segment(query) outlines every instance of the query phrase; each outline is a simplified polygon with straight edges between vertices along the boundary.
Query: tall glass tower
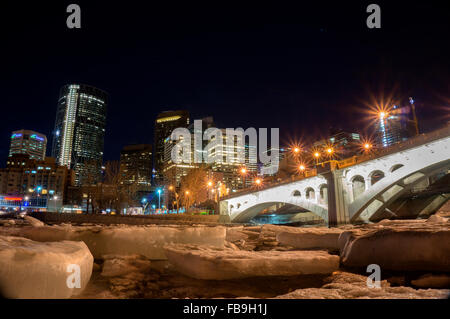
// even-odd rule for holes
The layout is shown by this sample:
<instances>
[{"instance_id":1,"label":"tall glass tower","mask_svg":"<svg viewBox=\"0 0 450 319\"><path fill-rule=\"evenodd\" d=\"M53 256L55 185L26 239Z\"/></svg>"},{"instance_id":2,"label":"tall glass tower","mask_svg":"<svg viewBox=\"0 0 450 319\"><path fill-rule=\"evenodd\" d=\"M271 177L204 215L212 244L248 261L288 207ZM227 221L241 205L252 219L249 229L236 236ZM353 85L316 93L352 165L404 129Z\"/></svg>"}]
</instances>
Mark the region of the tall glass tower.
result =
<instances>
[{"instance_id":1,"label":"tall glass tower","mask_svg":"<svg viewBox=\"0 0 450 319\"><path fill-rule=\"evenodd\" d=\"M92 184L101 180L101 168L103 157L105 128L106 122L106 110L108 99L107 93L101 90L91 86L78 84L70 84L61 88L57 109L55 125L53 135L52 156L56 158L58 165L67 166L75 171L75 185L88 184Z\"/></svg>"}]
</instances>

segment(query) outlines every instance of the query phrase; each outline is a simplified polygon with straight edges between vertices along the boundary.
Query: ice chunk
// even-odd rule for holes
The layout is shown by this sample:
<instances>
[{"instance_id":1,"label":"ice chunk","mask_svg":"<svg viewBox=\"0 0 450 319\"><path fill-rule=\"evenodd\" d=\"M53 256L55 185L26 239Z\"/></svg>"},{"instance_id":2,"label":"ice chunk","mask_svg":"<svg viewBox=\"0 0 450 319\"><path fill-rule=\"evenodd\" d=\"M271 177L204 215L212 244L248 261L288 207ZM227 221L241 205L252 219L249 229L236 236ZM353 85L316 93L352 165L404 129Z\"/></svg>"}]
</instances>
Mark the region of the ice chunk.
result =
<instances>
[{"instance_id":1,"label":"ice chunk","mask_svg":"<svg viewBox=\"0 0 450 319\"><path fill-rule=\"evenodd\" d=\"M334 228L322 228L316 227L314 228L295 228L285 231L278 233L276 238L279 243L301 249L312 249L317 248L333 250L339 250L338 240L339 236L343 231L342 229Z\"/></svg>"},{"instance_id":2,"label":"ice chunk","mask_svg":"<svg viewBox=\"0 0 450 319\"><path fill-rule=\"evenodd\" d=\"M353 232L344 233L347 238L345 246L341 252L341 261L345 266L354 267L366 267L370 264L377 264L383 269L406 271L450 271L450 229L446 227L422 228L403 228L388 228L376 229L361 233Z\"/></svg>"},{"instance_id":3,"label":"ice chunk","mask_svg":"<svg viewBox=\"0 0 450 319\"><path fill-rule=\"evenodd\" d=\"M123 276L128 274L132 272L144 272L150 270L150 261L144 257L140 255L116 256L118 255L105 255L104 258L105 260L103 266L101 275L105 277L112 277Z\"/></svg>"},{"instance_id":4,"label":"ice chunk","mask_svg":"<svg viewBox=\"0 0 450 319\"><path fill-rule=\"evenodd\" d=\"M81 293L89 281L92 272L93 262L93 258L87 246L82 242L71 242L67 241L47 243L42 243L19 237L4 236L0 236L0 293L3 297L10 298L37 298L41 299L54 298L68 298L74 295ZM79 270L80 288L70 288L68 285L69 276L77 276L77 270L68 268L69 265L79 265Z\"/></svg>"},{"instance_id":5,"label":"ice chunk","mask_svg":"<svg viewBox=\"0 0 450 319\"><path fill-rule=\"evenodd\" d=\"M130 255L139 254L151 259L167 259L164 253L163 245L170 243L203 244L208 244L217 247L223 247L225 239L226 231L225 227L221 226L214 227L208 226L193 226L189 227L183 226L109 226L79 227L78 226L47 226L38 228L24 227L20 232L20 236L32 239L38 241L56 241L65 240L84 241L95 258L101 259L103 255L113 254L114 255Z\"/></svg>"},{"instance_id":6,"label":"ice chunk","mask_svg":"<svg viewBox=\"0 0 450 319\"><path fill-rule=\"evenodd\" d=\"M427 222L438 223L446 223L450 220L448 218L437 215L434 215L430 216L427 220Z\"/></svg>"},{"instance_id":7,"label":"ice chunk","mask_svg":"<svg viewBox=\"0 0 450 319\"><path fill-rule=\"evenodd\" d=\"M324 251L238 251L230 249L220 249L208 246L182 245L166 245L166 254L170 263L181 273L194 278L210 280L222 280L240 278L264 276L286 276L306 274L328 274L339 268L339 257L331 255Z\"/></svg>"},{"instance_id":8,"label":"ice chunk","mask_svg":"<svg viewBox=\"0 0 450 319\"><path fill-rule=\"evenodd\" d=\"M45 225L43 222L37 219L30 216L24 216L24 218L31 226L36 227L41 227Z\"/></svg>"},{"instance_id":9,"label":"ice chunk","mask_svg":"<svg viewBox=\"0 0 450 319\"><path fill-rule=\"evenodd\" d=\"M422 276L415 280L412 280L411 283L414 286L421 288L445 288L449 289L450 287L450 277L449 275L441 274L439 275L427 274Z\"/></svg>"}]
</instances>

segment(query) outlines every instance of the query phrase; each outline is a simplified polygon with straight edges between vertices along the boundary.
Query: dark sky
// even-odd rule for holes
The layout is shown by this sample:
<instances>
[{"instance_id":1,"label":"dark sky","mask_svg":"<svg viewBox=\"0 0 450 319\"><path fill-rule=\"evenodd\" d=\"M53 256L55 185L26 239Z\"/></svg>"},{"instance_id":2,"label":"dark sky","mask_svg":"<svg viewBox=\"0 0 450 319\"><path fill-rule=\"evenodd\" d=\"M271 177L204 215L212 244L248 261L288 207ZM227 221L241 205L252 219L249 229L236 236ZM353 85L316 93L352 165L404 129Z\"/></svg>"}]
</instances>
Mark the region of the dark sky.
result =
<instances>
[{"instance_id":1,"label":"dark sky","mask_svg":"<svg viewBox=\"0 0 450 319\"><path fill-rule=\"evenodd\" d=\"M450 76L449 48L450 10L439 3L406 1L321 1L316 5L275 1L267 2L193 1L85 1L71 0L49 4L45 1L22 2L16 1L2 1L0 22L1 48L1 104L3 119L0 128L0 161L4 161L8 151L11 131L23 128L45 133L49 139L47 154L51 152L51 138L60 86L69 83L86 83L103 89L110 94L105 143L105 160L118 159L122 146L133 143L152 143L154 118L159 111L170 109L188 109L194 118L212 115L219 127L279 127L282 141L313 138L326 134L331 125L347 130L365 130L368 123L363 118L364 102L370 100L370 94L378 96L395 92L395 97L406 104L410 95L416 99L421 129L427 131L442 125L449 120ZM374 2L381 6L382 29L366 28L366 6ZM66 6L75 2L81 6L81 29L67 29L66 24Z\"/></svg>"}]
</instances>

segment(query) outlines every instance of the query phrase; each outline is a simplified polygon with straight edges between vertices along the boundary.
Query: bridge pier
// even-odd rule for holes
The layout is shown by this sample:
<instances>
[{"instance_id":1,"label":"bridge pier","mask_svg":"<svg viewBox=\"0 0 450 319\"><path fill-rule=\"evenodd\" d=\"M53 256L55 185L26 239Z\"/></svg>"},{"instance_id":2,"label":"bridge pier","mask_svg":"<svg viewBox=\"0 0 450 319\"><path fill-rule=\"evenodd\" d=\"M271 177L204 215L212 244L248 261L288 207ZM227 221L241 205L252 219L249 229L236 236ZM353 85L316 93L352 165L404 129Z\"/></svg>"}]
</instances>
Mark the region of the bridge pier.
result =
<instances>
[{"instance_id":1,"label":"bridge pier","mask_svg":"<svg viewBox=\"0 0 450 319\"><path fill-rule=\"evenodd\" d=\"M218 222L226 224L227 223L231 223L231 219L228 210L228 202L226 201L220 201L219 204L219 218Z\"/></svg>"},{"instance_id":2,"label":"bridge pier","mask_svg":"<svg viewBox=\"0 0 450 319\"><path fill-rule=\"evenodd\" d=\"M350 223L350 220L348 210L348 198L345 181L342 174L344 172L341 170L334 170L320 174L327 180L328 190L328 223L329 227L337 227L337 226Z\"/></svg>"}]
</instances>

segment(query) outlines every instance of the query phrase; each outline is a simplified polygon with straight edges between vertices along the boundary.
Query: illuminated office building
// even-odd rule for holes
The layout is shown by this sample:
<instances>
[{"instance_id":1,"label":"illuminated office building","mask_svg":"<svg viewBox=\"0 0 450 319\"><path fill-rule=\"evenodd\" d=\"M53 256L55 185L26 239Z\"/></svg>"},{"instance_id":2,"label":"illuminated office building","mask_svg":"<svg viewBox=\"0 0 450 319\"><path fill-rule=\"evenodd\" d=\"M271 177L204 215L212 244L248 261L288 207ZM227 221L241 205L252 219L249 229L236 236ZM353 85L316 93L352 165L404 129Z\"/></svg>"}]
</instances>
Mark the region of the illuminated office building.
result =
<instances>
[{"instance_id":1,"label":"illuminated office building","mask_svg":"<svg viewBox=\"0 0 450 319\"><path fill-rule=\"evenodd\" d=\"M56 158L58 164L75 170L75 185L88 184L92 184L101 180L101 168L103 157L105 128L106 122L106 110L108 99L107 93L92 86L75 84L70 84L61 88L58 104L55 125L53 135L52 156Z\"/></svg>"},{"instance_id":2,"label":"illuminated office building","mask_svg":"<svg viewBox=\"0 0 450 319\"><path fill-rule=\"evenodd\" d=\"M155 168L154 177L154 181L156 185L162 185L164 177L162 173L164 165L164 152L165 142L166 138L170 137L173 130L180 127L183 128L187 128L189 124L189 112L184 110L179 110L177 111L167 111L159 113L155 121L154 128L154 170Z\"/></svg>"},{"instance_id":3,"label":"illuminated office building","mask_svg":"<svg viewBox=\"0 0 450 319\"><path fill-rule=\"evenodd\" d=\"M415 131L414 122L409 117L411 110L411 106L400 107L394 106L392 110L388 112L381 112L379 115L377 127L377 133L378 141L379 145L383 147L387 147L406 140L411 137L415 136Z\"/></svg>"},{"instance_id":4,"label":"illuminated office building","mask_svg":"<svg viewBox=\"0 0 450 319\"><path fill-rule=\"evenodd\" d=\"M137 191L150 191L152 170L152 146L148 144L137 144L135 145L128 145L123 148L120 155L120 163L121 185L132 185L137 186Z\"/></svg>"},{"instance_id":5,"label":"illuminated office building","mask_svg":"<svg viewBox=\"0 0 450 319\"><path fill-rule=\"evenodd\" d=\"M9 153L9 157L19 154L25 154L29 155L30 159L40 160L41 161L45 159L46 148L47 142L47 137L43 134L38 133L30 130L23 130L13 131L11 137L11 141Z\"/></svg>"}]
</instances>

